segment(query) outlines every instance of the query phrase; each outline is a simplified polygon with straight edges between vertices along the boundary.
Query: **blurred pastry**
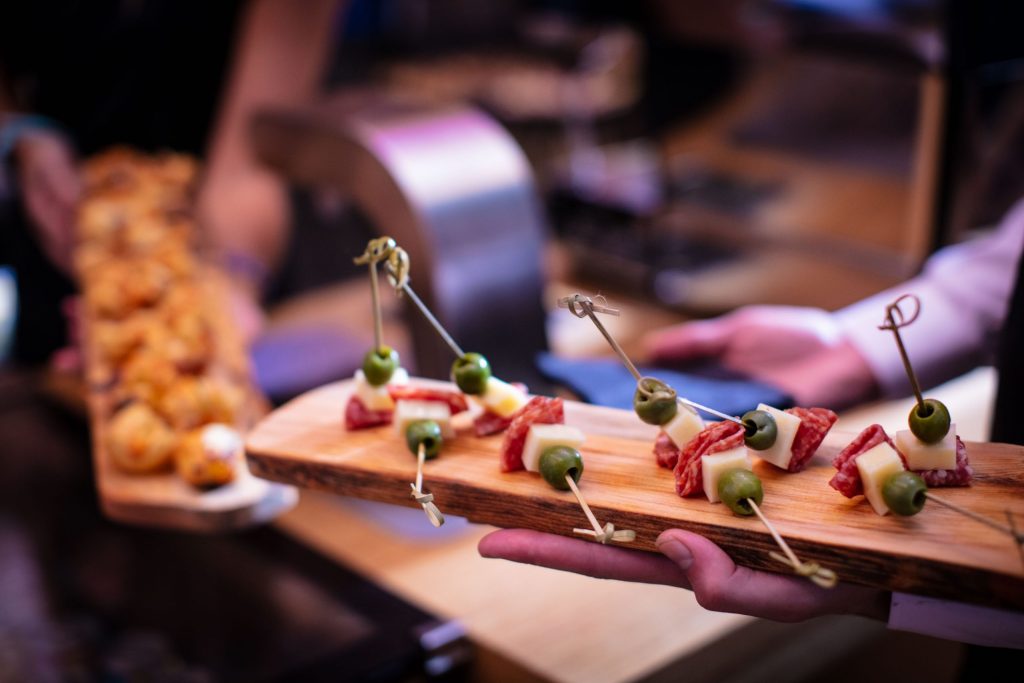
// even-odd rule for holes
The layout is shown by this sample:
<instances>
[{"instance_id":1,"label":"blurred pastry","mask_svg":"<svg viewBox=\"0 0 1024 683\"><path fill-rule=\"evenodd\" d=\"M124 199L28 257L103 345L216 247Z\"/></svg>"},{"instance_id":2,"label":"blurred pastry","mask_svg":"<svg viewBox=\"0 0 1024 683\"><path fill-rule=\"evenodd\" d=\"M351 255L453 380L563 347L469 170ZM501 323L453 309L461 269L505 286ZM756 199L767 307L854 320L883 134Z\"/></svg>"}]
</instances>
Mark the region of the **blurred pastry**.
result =
<instances>
[{"instance_id":1,"label":"blurred pastry","mask_svg":"<svg viewBox=\"0 0 1024 683\"><path fill-rule=\"evenodd\" d=\"M119 401L137 399L145 402L152 406L159 405L165 392L172 386L179 376L176 366L164 355L146 348L141 348L130 355L121 367L118 383L115 389L115 396Z\"/></svg>"},{"instance_id":2,"label":"blurred pastry","mask_svg":"<svg viewBox=\"0 0 1024 683\"><path fill-rule=\"evenodd\" d=\"M221 486L232 481L243 458L243 442L241 436L235 429L223 424L211 424L191 431L184 435L174 455L176 469L180 476L193 486L204 488Z\"/></svg>"},{"instance_id":3,"label":"blurred pastry","mask_svg":"<svg viewBox=\"0 0 1024 683\"><path fill-rule=\"evenodd\" d=\"M204 424L217 422L231 424L237 424L243 401L243 392L224 380L207 377L180 376L162 396L159 405L160 414L176 429L191 429Z\"/></svg>"},{"instance_id":4,"label":"blurred pastry","mask_svg":"<svg viewBox=\"0 0 1024 683\"><path fill-rule=\"evenodd\" d=\"M114 463L122 470L134 473L153 472L169 464L179 439L166 423L149 407L142 403L132 403L121 409L110 420L107 441L108 451Z\"/></svg>"}]
</instances>

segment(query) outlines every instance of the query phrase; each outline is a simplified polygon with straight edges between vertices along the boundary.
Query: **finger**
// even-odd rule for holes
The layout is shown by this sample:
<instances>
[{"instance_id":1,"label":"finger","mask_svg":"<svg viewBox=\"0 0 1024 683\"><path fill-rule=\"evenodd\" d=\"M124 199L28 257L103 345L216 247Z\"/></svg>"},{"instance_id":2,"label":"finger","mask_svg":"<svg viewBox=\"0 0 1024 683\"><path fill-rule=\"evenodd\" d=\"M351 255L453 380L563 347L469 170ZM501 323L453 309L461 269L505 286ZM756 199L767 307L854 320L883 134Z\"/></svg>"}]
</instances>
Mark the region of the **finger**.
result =
<instances>
[{"instance_id":1,"label":"finger","mask_svg":"<svg viewBox=\"0 0 1024 683\"><path fill-rule=\"evenodd\" d=\"M82 355L78 347L64 347L54 352L50 360L50 365L53 370L61 373L78 374L82 371L83 365Z\"/></svg>"},{"instance_id":2,"label":"finger","mask_svg":"<svg viewBox=\"0 0 1024 683\"><path fill-rule=\"evenodd\" d=\"M635 582L671 585L685 588L689 587L684 574L674 563L664 557L649 553L616 547L599 545L593 542L562 537L534 531L518 529L509 529L493 532L482 538L477 549L483 557L498 558L601 578Z\"/></svg>"},{"instance_id":3,"label":"finger","mask_svg":"<svg viewBox=\"0 0 1024 683\"><path fill-rule=\"evenodd\" d=\"M687 323L651 333L645 337L644 342L648 357L652 360L680 360L719 355L725 350L732 335L733 327L729 319L723 318L715 320Z\"/></svg>"},{"instance_id":4,"label":"finger","mask_svg":"<svg viewBox=\"0 0 1024 683\"><path fill-rule=\"evenodd\" d=\"M64 207L73 208L79 200L82 189L81 179L75 167L74 161L69 154L65 153L50 166L45 178L51 192L55 198Z\"/></svg>"},{"instance_id":5,"label":"finger","mask_svg":"<svg viewBox=\"0 0 1024 683\"><path fill-rule=\"evenodd\" d=\"M795 622L824 614L847 611L851 600L850 587L822 588L801 577L759 571L737 566L725 552L711 541L699 535L680 530L668 530L658 538L658 548L683 567L699 604L712 611L739 613L786 622Z\"/></svg>"}]
</instances>

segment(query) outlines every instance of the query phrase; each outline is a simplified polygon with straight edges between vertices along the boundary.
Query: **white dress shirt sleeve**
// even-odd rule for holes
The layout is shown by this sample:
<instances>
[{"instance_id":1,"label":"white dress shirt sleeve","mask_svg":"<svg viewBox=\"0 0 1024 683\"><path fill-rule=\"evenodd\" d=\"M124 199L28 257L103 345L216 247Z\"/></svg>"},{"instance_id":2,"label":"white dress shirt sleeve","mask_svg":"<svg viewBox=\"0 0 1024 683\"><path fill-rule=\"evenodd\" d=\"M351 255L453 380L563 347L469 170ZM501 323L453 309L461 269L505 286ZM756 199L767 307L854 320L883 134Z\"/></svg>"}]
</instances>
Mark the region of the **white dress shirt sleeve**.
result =
<instances>
[{"instance_id":1,"label":"white dress shirt sleeve","mask_svg":"<svg viewBox=\"0 0 1024 683\"><path fill-rule=\"evenodd\" d=\"M836 319L843 333L865 358L884 396L897 396L910 394L910 386L891 332L877 329L884 321L886 305L905 293L917 294L921 301L921 315L914 324L900 330L923 388L937 385L990 360L1012 294L1018 262L1024 247L1024 201L1020 201L1011 210L996 229L988 235L940 250L929 259L920 276L836 312Z\"/></svg>"},{"instance_id":2,"label":"white dress shirt sleeve","mask_svg":"<svg viewBox=\"0 0 1024 683\"><path fill-rule=\"evenodd\" d=\"M939 599L893 592L888 625L890 629L912 632L965 643L990 647L1024 649L1024 613L943 600Z\"/></svg>"}]
</instances>

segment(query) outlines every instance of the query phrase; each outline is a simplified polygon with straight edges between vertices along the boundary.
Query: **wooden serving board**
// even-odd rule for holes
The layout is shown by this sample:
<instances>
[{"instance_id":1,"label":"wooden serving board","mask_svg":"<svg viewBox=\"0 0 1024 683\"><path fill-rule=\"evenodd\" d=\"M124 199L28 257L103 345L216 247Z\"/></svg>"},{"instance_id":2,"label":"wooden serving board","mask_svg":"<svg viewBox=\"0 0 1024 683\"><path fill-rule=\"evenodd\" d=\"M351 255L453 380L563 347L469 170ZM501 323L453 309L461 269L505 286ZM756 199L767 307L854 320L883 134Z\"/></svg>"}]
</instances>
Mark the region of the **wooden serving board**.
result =
<instances>
[{"instance_id":1,"label":"wooden serving board","mask_svg":"<svg viewBox=\"0 0 1024 683\"><path fill-rule=\"evenodd\" d=\"M294 487L257 478L242 464L234 482L211 490L204 491L191 486L171 470L142 474L126 473L117 467L107 452L107 423L112 412L111 374L98 359L90 342L90 320L83 321L83 342L88 388L86 400L91 428L95 480L103 513L110 519L123 523L200 532L225 532L268 522L295 506L299 497ZM230 315L215 316L219 370L248 385L251 375L248 360L242 351L244 347L230 322ZM214 269L204 269L201 282L208 295L207 304L227 312L226 284ZM266 412L265 400L251 384L238 428L245 430Z\"/></svg>"},{"instance_id":2,"label":"wooden serving board","mask_svg":"<svg viewBox=\"0 0 1024 683\"><path fill-rule=\"evenodd\" d=\"M929 504L921 514L908 518L876 515L864 499L848 500L826 484L835 471L828 462L854 435L831 433L805 472L788 475L760 461L754 467L765 489L764 510L801 559L817 561L836 571L841 580L858 584L982 604L1024 609L1024 561L1009 537L944 508ZM637 539L626 546L651 552L660 533L668 528L685 528L704 535L722 546L740 565L783 573L788 569L767 556L777 546L757 518L735 516L723 505L709 503L703 496L683 499L675 494L672 473L657 466L651 448L656 431L628 412L566 401L566 423L581 428L588 436L582 450L586 469L579 486L600 521L636 531ZM250 434L246 446L250 467L260 477L399 505L416 505L408 496L416 462L392 427L350 432L343 428L343 409L351 390L349 381L324 386L295 399L263 419ZM589 527L572 493L553 490L538 476L529 472L500 473L498 453L503 437L475 438L469 430L446 444L440 457L425 464L424 485L443 512L502 527L522 527L570 536L574 527ZM972 442L967 444L976 479L972 487L942 490L947 499L1002 522L1006 509L1024 517L1024 447Z\"/></svg>"}]
</instances>

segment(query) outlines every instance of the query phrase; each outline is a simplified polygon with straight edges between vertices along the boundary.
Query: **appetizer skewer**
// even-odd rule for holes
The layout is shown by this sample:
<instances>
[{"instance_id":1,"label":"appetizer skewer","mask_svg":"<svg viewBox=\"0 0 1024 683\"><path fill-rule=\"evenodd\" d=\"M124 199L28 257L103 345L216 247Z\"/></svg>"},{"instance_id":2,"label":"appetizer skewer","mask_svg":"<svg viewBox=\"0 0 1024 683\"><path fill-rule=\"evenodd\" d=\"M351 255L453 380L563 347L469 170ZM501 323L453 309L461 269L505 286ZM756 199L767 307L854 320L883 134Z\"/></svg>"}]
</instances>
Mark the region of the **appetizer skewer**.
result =
<instances>
[{"instance_id":1,"label":"appetizer skewer","mask_svg":"<svg viewBox=\"0 0 1024 683\"><path fill-rule=\"evenodd\" d=\"M596 312L618 315L618 311L578 294L559 299L559 304L581 319L588 316L637 381L633 410L643 422L663 427L655 449L660 464L665 464L665 451L671 450L664 442L670 440L683 449L672 464L676 475L677 491L681 496L696 492L700 482L710 502L724 502L735 514L743 516L756 514L785 554L770 553L771 557L788 565L798 574L825 588L833 587L837 581L835 573L813 562L801 562L759 507L764 497L760 480L753 472L747 449L763 452L766 460L786 469L793 456L793 445L802 426L801 418L764 405L740 418L726 414L681 397L666 383L655 378L643 376L597 317ZM833 416L819 436L813 435L811 449L801 463L815 451L836 417L830 411L824 411ZM705 428L695 410L707 412L725 420ZM768 453L789 451L784 463Z\"/></svg>"},{"instance_id":2,"label":"appetizer skewer","mask_svg":"<svg viewBox=\"0 0 1024 683\"><path fill-rule=\"evenodd\" d=\"M408 374L400 365L399 355L393 348L383 343L383 328L377 269L379 262L389 257L396 247L395 242L392 238L385 236L370 241L363 254L353 261L358 265L368 265L371 287L372 310L374 321L374 346L365 355L362 366L355 374L354 383L355 389L346 406L345 413L346 428L352 430L385 425L392 421L395 403L390 391L391 387L407 384Z\"/></svg>"},{"instance_id":3,"label":"appetizer skewer","mask_svg":"<svg viewBox=\"0 0 1024 683\"><path fill-rule=\"evenodd\" d=\"M442 430L439 424L432 420L418 420L410 423L405 431L406 442L409 448L417 457L417 468L415 482L411 484L411 497L422 506L426 515L433 526L438 527L444 524L444 517L434 502L433 494L423 492L423 467L426 459L437 457L440 451L443 441Z\"/></svg>"},{"instance_id":4,"label":"appetizer skewer","mask_svg":"<svg viewBox=\"0 0 1024 683\"><path fill-rule=\"evenodd\" d=\"M902 516L917 515L929 500L1009 535L1015 540L1024 560L1024 533L1018 532L1012 512L1006 511L1009 526L1002 524L929 492L929 486L968 486L972 475L964 443L957 437L947 406L935 399L925 399L899 330L913 323L920 314L921 302L915 295L908 294L900 297L886 307L886 320L878 329L892 332L916 400L908 418L910 430L898 431L894 442L880 425L870 425L832 461L839 471L828 483L849 498L863 492L877 514L884 515L890 512ZM912 301L915 309L909 316L899 306L905 301Z\"/></svg>"},{"instance_id":5,"label":"appetizer skewer","mask_svg":"<svg viewBox=\"0 0 1024 683\"><path fill-rule=\"evenodd\" d=\"M522 451L523 468L538 473L549 485L558 490L570 490L578 501L592 529L573 528L575 534L592 537L600 543L619 542L632 542L637 535L631 530L617 530L611 522L601 525L580 491L578 484L584 470L584 463L579 447L584 443L584 435L579 429L559 423L535 423L530 425Z\"/></svg>"},{"instance_id":6,"label":"appetizer skewer","mask_svg":"<svg viewBox=\"0 0 1024 683\"><path fill-rule=\"evenodd\" d=\"M483 407L485 412L474 420L474 430L477 436L487 436L501 432L508 427L513 416L531 400L523 387L505 382L493 376L490 364L482 354L464 351L416 293L409 283L409 259L405 251L397 245L392 245L388 254L385 266L391 283L399 296L406 295L455 355L450 375L452 380L464 394L474 397Z\"/></svg>"}]
</instances>

